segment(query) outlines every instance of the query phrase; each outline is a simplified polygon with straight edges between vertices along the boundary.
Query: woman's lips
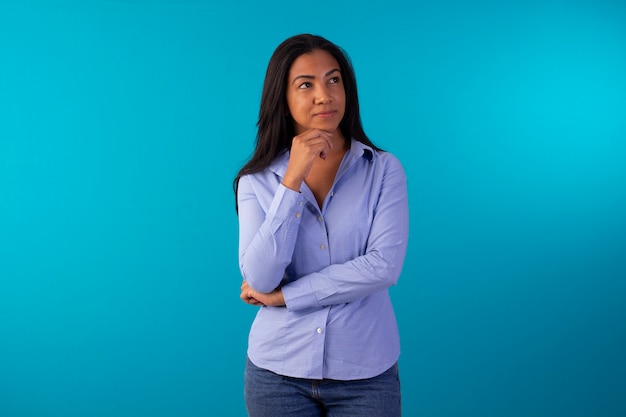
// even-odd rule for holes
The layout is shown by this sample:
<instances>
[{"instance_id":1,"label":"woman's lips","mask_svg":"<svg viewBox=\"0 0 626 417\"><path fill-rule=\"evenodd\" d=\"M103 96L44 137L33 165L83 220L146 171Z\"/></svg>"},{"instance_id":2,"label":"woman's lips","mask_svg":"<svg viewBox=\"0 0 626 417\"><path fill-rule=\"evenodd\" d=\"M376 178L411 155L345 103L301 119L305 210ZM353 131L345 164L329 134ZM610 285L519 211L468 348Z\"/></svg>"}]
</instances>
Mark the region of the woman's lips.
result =
<instances>
[{"instance_id":1,"label":"woman's lips","mask_svg":"<svg viewBox=\"0 0 626 417\"><path fill-rule=\"evenodd\" d=\"M329 118L334 116L335 115L335 111L323 111L325 112L316 113L315 115L316 117L325 118Z\"/></svg>"}]
</instances>

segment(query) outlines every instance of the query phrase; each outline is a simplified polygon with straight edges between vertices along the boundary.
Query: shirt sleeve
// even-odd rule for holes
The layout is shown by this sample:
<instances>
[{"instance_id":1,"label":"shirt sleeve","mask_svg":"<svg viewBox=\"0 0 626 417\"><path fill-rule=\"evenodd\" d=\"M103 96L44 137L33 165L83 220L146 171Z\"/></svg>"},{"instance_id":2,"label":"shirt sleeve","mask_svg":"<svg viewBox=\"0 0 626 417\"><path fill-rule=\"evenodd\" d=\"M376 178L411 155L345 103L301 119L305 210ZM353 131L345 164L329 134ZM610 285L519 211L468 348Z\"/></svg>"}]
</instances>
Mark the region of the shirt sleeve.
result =
<instances>
[{"instance_id":1,"label":"shirt sleeve","mask_svg":"<svg viewBox=\"0 0 626 417\"><path fill-rule=\"evenodd\" d=\"M408 236L408 199L405 173L399 161L395 157L390 159L382 180L381 190L368 240L365 254L345 263L330 265L317 272L306 275L283 286L282 289L287 308L294 311L303 309L351 302L396 284L401 272L406 252Z\"/></svg>"},{"instance_id":2,"label":"shirt sleeve","mask_svg":"<svg viewBox=\"0 0 626 417\"><path fill-rule=\"evenodd\" d=\"M286 267L290 264L296 242L301 216L301 210L304 199L300 193L279 184L267 211L267 215L254 189L253 183L247 175L239 180L238 195L239 239L239 266L244 279L255 290L266 293L274 290L280 283L284 275Z\"/></svg>"}]
</instances>

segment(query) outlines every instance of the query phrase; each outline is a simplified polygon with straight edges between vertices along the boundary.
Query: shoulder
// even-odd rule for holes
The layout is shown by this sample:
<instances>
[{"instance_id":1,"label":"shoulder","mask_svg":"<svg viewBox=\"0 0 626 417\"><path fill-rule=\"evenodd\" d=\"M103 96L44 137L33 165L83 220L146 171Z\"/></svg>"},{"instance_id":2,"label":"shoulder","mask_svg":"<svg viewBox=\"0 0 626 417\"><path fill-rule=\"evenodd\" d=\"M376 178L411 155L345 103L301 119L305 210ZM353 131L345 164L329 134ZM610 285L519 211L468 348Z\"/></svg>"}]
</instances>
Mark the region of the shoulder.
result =
<instances>
[{"instance_id":1,"label":"shoulder","mask_svg":"<svg viewBox=\"0 0 626 417\"><path fill-rule=\"evenodd\" d=\"M280 153L270 164L270 165L256 172L246 174L241 177L239 181L239 188L248 192L253 192L256 194L266 193L273 194L280 183L288 162L289 155L287 150Z\"/></svg>"},{"instance_id":2,"label":"shoulder","mask_svg":"<svg viewBox=\"0 0 626 417\"><path fill-rule=\"evenodd\" d=\"M388 151L381 150L377 151L373 151L376 159L379 160L381 164L386 165L398 166L402 167L402 164L399 158L394 154Z\"/></svg>"},{"instance_id":3,"label":"shoulder","mask_svg":"<svg viewBox=\"0 0 626 417\"><path fill-rule=\"evenodd\" d=\"M398 157L394 154L388 151L377 150L373 150L373 156L372 160L378 167L380 169L386 172L396 172L402 176L406 175L405 174L404 168L402 163Z\"/></svg>"},{"instance_id":4,"label":"shoulder","mask_svg":"<svg viewBox=\"0 0 626 417\"><path fill-rule=\"evenodd\" d=\"M372 164L376 173L375 175L379 177L383 186L406 187L407 179L406 173L400 159L394 154L388 151L374 150L373 153Z\"/></svg>"},{"instance_id":5,"label":"shoulder","mask_svg":"<svg viewBox=\"0 0 626 417\"><path fill-rule=\"evenodd\" d=\"M390 186L405 186L407 181L406 174L402 164L399 158L391 152L382 150L375 149L363 143L353 139L350 151L356 157L363 161L359 166L364 170L368 172L374 182L379 184L383 187Z\"/></svg>"},{"instance_id":6,"label":"shoulder","mask_svg":"<svg viewBox=\"0 0 626 417\"><path fill-rule=\"evenodd\" d=\"M246 178L247 181L265 181L269 178L273 178L277 175L282 176L287 166L289 159L289 153L287 149L285 149L278 154L269 165L257 171L243 175L241 178Z\"/></svg>"}]
</instances>

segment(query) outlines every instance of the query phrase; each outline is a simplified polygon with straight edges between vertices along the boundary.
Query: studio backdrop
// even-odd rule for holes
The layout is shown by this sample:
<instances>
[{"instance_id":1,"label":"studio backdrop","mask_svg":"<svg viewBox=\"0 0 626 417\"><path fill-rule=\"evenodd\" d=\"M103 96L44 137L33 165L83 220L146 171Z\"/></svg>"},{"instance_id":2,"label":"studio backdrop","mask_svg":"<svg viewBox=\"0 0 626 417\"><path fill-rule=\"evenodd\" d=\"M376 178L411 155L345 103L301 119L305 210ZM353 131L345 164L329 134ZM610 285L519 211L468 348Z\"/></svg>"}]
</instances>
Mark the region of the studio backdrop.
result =
<instances>
[{"instance_id":1,"label":"studio backdrop","mask_svg":"<svg viewBox=\"0 0 626 417\"><path fill-rule=\"evenodd\" d=\"M0 415L8 417L87 417L244 416L243 379L248 330L257 309L239 301L238 230L232 179L253 150L264 70L276 45L298 32L320 34L346 49L356 70L363 124L373 142L400 157L408 176L410 215L409 247L403 273L391 293L400 327L402 350L400 362L404 415L437 417L626 416L626 4L619 1L457 1L311 2L179 0L1 0L0 5Z\"/></svg>"}]
</instances>

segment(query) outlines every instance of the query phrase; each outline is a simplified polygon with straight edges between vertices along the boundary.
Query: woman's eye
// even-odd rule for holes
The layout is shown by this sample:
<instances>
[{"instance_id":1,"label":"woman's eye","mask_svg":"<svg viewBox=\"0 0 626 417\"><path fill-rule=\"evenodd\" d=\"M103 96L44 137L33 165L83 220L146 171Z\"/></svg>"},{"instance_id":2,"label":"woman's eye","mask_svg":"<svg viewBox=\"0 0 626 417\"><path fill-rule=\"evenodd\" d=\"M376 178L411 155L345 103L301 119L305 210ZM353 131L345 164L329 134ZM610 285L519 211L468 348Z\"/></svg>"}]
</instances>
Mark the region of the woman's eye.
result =
<instances>
[{"instance_id":1,"label":"woman's eye","mask_svg":"<svg viewBox=\"0 0 626 417\"><path fill-rule=\"evenodd\" d=\"M340 78L338 77L333 77L328 81L331 83L336 84L334 83L338 83L340 82Z\"/></svg>"},{"instance_id":2,"label":"woman's eye","mask_svg":"<svg viewBox=\"0 0 626 417\"><path fill-rule=\"evenodd\" d=\"M311 88L309 87L311 87L311 83L309 82L305 82L299 85L300 90L301 89Z\"/></svg>"}]
</instances>

